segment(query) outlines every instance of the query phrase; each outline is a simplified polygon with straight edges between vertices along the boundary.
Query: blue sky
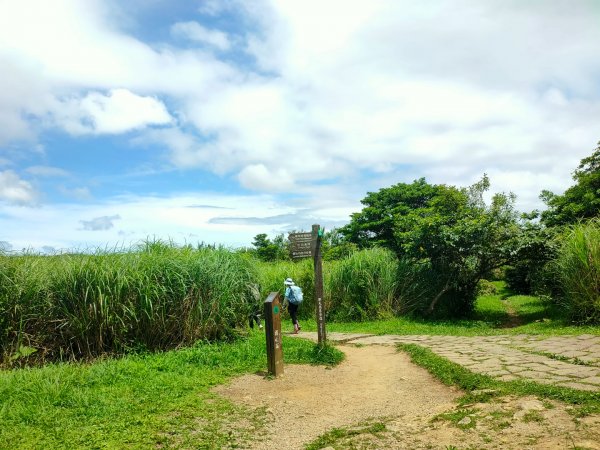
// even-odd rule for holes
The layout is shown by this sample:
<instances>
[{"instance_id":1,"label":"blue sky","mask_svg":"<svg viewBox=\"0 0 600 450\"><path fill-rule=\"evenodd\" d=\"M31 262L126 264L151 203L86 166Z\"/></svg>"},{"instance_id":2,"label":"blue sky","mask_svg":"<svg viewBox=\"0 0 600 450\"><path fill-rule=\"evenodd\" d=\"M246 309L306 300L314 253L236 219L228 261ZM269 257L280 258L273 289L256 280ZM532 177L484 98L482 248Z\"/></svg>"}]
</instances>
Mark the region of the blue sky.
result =
<instances>
[{"instance_id":1,"label":"blue sky","mask_svg":"<svg viewBox=\"0 0 600 450\"><path fill-rule=\"evenodd\" d=\"M345 223L368 191L424 177L431 182L466 186L489 174L493 192L515 192L519 209L526 211L543 207L537 196L543 188L561 192L571 184L570 174L580 159L592 153L600 136L600 3L593 1L434 0L422 2L391 0L352 1L330 0L132 0L124 3L116 0L0 0L0 245L6 249L54 250L129 245L147 237L169 238L179 242L208 242L234 246L249 245L254 235L308 229L313 222L331 228Z\"/></svg>"}]
</instances>

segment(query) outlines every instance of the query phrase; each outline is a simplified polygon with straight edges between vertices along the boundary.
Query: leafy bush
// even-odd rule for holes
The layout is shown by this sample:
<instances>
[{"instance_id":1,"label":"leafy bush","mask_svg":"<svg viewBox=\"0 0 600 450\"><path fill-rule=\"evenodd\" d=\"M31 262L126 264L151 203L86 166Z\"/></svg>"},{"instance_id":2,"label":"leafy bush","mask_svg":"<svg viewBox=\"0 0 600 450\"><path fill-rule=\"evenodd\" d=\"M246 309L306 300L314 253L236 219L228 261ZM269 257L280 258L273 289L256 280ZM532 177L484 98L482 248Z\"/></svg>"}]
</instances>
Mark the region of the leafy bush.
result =
<instances>
[{"instance_id":1,"label":"leafy bush","mask_svg":"<svg viewBox=\"0 0 600 450\"><path fill-rule=\"evenodd\" d=\"M584 323L595 323L600 322L600 220L596 219L588 222L579 224L569 228L565 236L555 264L556 273L561 289L563 298L574 320Z\"/></svg>"},{"instance_id":2,"label":"leafy bush","mask_svg":"<svg viewBox=\"0 0 600 450\"><path fill-rule=\"evenodd\" d=\"M484 279L481 279L477 285L476 293L477 291L477 296L484 296L493 295L497 294L498 289L497 288L492 282Z\"/></svg>"},{"instance_id":3,"label":"leafy bush","mask_svg":"<svg viewBox=\"0 0 600 450\"><path fill-rule=\"evenodd\" d=\"M554 293L554 276L549 269L549 263L556 258L560 239L559 235L560 228L548 228L536 223L527 223L518 239L517 250L512 264L506 268L505 279L509 288L514 292L527 295L532 294L543 294L548 295Z\"/></svg>"}]
</instances>

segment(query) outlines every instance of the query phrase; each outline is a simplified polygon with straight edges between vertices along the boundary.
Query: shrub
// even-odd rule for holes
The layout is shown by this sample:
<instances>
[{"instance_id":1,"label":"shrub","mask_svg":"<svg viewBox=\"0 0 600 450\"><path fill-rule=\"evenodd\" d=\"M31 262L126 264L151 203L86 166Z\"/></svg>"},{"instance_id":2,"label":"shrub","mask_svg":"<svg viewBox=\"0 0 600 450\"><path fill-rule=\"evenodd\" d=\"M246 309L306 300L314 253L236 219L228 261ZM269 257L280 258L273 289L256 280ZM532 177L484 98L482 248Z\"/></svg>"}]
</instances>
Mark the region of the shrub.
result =
<instances>
[{"instance_id":1,"label":"shrub","mask_svg":"<svg viewBox=\"0 0 600 450\"><path fill-rule=\"evenodd\" d=\"M563 298L574 320L584 323L595 323L600 322L600 220L595 219L586 223L581 223L568 229L557 257L555 264L556 273L562 293Z\"/></svg>"},{"instance_id":2,"label":"shrub","mask_svg":"<svg viewBox=\"0 0 600 450\"><path fill-rule=\"evenodd\" d=\"M490 281L483 279L482 280L481 279L477 285L476 293L477 291L477 296L484 296L493 295L497 294L497 287Z\"/></svg>"}]
</instances>

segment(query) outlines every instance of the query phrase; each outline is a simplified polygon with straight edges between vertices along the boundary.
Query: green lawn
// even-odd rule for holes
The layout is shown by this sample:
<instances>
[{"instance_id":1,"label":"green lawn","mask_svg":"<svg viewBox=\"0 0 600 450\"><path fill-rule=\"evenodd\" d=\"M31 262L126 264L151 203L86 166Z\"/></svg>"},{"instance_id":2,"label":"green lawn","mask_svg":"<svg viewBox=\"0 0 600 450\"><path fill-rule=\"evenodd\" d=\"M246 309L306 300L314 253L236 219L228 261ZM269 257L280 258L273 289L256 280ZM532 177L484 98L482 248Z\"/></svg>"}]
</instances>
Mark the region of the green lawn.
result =
<instances>
[{"instance_id":1,"label":"green lawn","mask_svg":"<svg viewBox=\"0 0 600 450\"><path fill-rule=\"evenodd\" d=\"M245 440L263 427L264 415L257 411L246 410L212 394L210 388L235 375L260 371L266 369L265 338L263 332L255 332L247 339L227 344L200 344L191 348L157 354L135 355L118 359L99 361L92 364L64 364L50 365L40 368L0 371L0 449L119 448L155 448L177 446L188 448L221 448L223 444L235 442L243 448ZM335 363L343 356L339 351L330 349L325 352L317 352L313 344L306 341L284 337L285 363ZM238 422L245 424L245 428L228 427Z\"/></svg>"}]
</instances>

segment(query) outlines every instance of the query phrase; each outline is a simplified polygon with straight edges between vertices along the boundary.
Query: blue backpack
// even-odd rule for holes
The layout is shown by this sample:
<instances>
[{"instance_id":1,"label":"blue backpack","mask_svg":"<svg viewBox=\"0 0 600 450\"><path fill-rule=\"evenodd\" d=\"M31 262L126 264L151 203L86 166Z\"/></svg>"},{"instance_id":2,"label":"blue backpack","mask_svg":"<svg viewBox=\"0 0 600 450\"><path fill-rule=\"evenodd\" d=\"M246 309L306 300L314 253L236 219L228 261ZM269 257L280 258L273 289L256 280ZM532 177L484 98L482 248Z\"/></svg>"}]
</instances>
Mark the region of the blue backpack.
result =
<instances>
[{"instance_id":1,"label":"blue backpack","mask_svg":"<svg viewBox=\"0 0 600 450\"><path fill-rule=\"evenodd\" d=\"M290 291L289 292L289 297L288 295L289 302L297 305L300 304L303 300L303 294L301 288L295 285L289 287Z\"/></svg>"}]
</instances>

